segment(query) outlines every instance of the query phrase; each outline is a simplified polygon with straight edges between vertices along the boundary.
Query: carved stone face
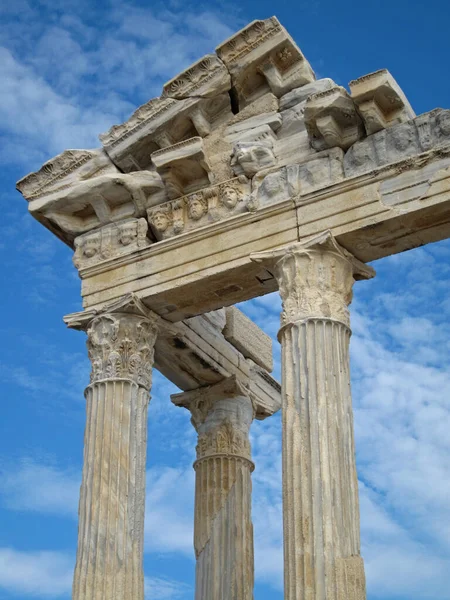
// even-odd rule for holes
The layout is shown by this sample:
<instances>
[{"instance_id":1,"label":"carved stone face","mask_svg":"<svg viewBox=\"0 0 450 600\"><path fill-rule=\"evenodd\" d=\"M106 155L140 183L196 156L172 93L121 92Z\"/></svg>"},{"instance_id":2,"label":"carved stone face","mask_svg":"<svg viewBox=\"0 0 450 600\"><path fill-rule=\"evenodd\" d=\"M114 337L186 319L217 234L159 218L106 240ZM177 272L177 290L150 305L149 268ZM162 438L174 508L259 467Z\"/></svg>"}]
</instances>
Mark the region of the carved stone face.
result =
<instances>
[{"instance_id":1,"label":"carved stone face","mask_svg":"<svg viewBox=\"0 0 450 600\"><path fill-rule=\"evenodd\" d=\"M165 212L159 211L152 216L152 221L151 221L157 231L162 232L163 232L168 228L169 222L168 216Z\"/></svg>"},{"instance_id":2,"label":"carved stone face","mask_svg":"<svg viewBox=\"0 0 450 600\"><path fill-rule=\"evenodd\" d=\"M391 131L391 137L394 148L399 151L405 151L414 141L414 132L411 128L399 127Z\"/></svg>"},{"instance_id":3,"label":"carved stone face","mask_svg":"<svg viewBox=\"0 0 450 600\"><path fill-rule=\"evenodd\" d=\"M248 144L239 146L235 152L235 162L239 163L239 164L247 177L251 177L261 170L274 165L276 161L272 149L261 143L259 144L255 142L254 144Z\"/></svg>"},{"instance_id":4,"label":"carved stone face","mask_svg":"<svg viewBox=\"0 0 450 600\"><path fill-rule=\"evenodd\" d=\"M351 150L352 154L353 163L358 166L362 166L363 164L371 162L371 158L369 150L368 144L363 142L361 143L357 143L353 146Z\"/></svg>"},{"instance_id":5,"label":"carved stone face","mask_svg":"<svg viewBox=\"0 0 450 600\"><path fill-rule=\"evenodd\" d=\"M87 258L92 258L99 251L100 241L98 236L92 236L87 238L84 242L83 249L83 255Z\"/></svg>"},{"instance_id":6,"label":"carved stone face","mask_svg":"<svg viewBox=\"0 0 450 600\"><path fill-rule=\"evenodd\" d=\"M199 195L195 195L188 199L188 213L190 218L194 220L198 220L204 215L205 211L205 206L201 200Z\"/></svg>"},{"instance_id":7,"label":"carved stone face","mask_svg":"<svg viewBox=\"0 0 450 600\"><path fill-rule=\"evenodd\" d=\"M124 246L126 246L133 242L136 236L136 230L134 225L124 225L120 230L119 237L119 242Z\"/></svg>"},{"instance_id":8,"label":"carved stone face","mask_svg":"<svg viewBox=\"0 0 450 600\"><path fill-rule=\"evenodd\" d=\"M225 187L222 192L221 199L223 205L230 209L232 209L236 206L239 199L237 191L231 187Z\"/></svg>"},{"instance_id":9,"label":"carved stone face","mask_svg":"<svg viewBox=\"0 0 450 600\"><path fill-rule=\"evenodd\" d=\"M440 131L443 135L450 135L450 111L445 111L438 115L437 119L437 123L439 127Z\"/></svg>"}]
</instances>

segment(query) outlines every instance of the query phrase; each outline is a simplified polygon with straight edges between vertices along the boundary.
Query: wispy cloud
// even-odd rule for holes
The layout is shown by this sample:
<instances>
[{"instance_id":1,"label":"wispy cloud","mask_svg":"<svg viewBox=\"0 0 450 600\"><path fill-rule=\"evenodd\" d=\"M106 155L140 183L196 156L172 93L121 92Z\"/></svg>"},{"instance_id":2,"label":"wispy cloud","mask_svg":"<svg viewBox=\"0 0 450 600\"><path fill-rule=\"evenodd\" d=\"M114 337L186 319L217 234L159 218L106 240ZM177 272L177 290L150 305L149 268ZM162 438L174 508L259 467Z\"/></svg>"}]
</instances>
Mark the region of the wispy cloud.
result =
<instances>
[{"instance_id":1,"label":"wispy cloud","mask_svg":"<svg viewBox=\"0 0 450 600\"><path fill-rule=\"evenodd\" d=\"M58 7L52 3L41 7L24 3L15 9L4 10L0 33L0 76L3 82L0 94L0 132L5 133L0 156L1 161L38 166L45 158L68 147L94 147L99 145L97 137L114 123L123 121L138 105L161 93L163 83L203 55L210 52L220 41L229 36L240 23L232 14L210 9L199 12L186 4L181 20L179 11L161 7L143 8L127 3L113 2L110 10L98 17L96 7L90 3L65 3ZM170 38L170 52L166 46ZM97 26L99 17L103 26Z\"/></svg>"},{"instance_id":2,"label":"wispy cloud","mask_svg":"<svg viewBox=\"0 0 450 600\"><path fill-rule=\"evenodd\" d=\"M12 548L4 547L0 549L0 588L20 597L60 598L65 597L70 593L72 583L74 563L74 558L61 552L43 551L29 552L16 550Z\"/></svg>"}]
</instances>

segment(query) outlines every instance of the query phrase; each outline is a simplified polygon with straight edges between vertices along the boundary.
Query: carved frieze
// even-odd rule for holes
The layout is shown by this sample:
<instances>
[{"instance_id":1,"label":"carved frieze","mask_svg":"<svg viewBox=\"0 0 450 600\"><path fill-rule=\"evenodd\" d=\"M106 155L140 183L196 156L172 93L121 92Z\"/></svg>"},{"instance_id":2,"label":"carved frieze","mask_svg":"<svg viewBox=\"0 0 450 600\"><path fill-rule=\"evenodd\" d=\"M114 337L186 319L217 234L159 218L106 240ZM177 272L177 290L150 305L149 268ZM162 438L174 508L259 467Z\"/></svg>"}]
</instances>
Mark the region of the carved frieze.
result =
<instances>
[{"instance_id":1,"label":"carved frieze","mask_svg":"<svg viewBox=\"0 0 450 600\"><path fill-rule=\"evenodd\" d=\"M136 251L149 246L150 242L147 236L148 225L146 219L141 218L139 219L131 219L117 223L107 225L99 229L77 237L75 240L75 253L73 259L75 266L79 269L83 269L100 263L106 260L130 254Z\"/></svg>"},{"instance_id":2,"label":"carved frieze","mask_svg":"<svg viewBox=\"0 0 450 600\"><path fill-rule=\"evenodd\" d=\"M341 148L333 148L329 150L311 154L310 159L300 163L290 164L285 167L275 168L260 172L252 180L252 196L259 209L297 196L301 196L317 190L323 189L340 181L344 178L343 162L344 154Z\"/></svg>"},{"instance_id":3,"label":"carved frieze","mask_svg":"<svg viewBox=\"0 0 450 600\"><path fill-rule=\"evenodd\" d=\"M421 153L450 144L450 110L436 109L428 113L423 114L410 121L389 127L378 132L355 144L347 151L344 161L345 177L356 176L373 170L385 165L398 162Z\"/></svg>"},{"instance_id":4,"label":"carved frieze","mask_svg":"<svg viewBox=\"0 0 450 600\"><path fill-rule=\"evenodd\" d=\"M101 380L116 379L129 379L148 390L151 386L154 357L154 345L157 333L156 322L151 319L132 314L118 313L107 313L94 318L87 329L88 338L87 342L88 354L91 361L91 384Z\"/></svg>"},{"instance_id":5,"label":"carved frieze","mask_svg":"<svg viewBox=\"0 0 450 600\"><path fill-rule=\"evenodd\" d=\"M249 211L253 211L256 207L250 196L250 182L244 178L240 177L223 182L216 186L207 188L182 197L172 202L162 204L148 210L147 215L152 230L157 240L166 239L221 220Z\"/></svg>"}]
</instances>

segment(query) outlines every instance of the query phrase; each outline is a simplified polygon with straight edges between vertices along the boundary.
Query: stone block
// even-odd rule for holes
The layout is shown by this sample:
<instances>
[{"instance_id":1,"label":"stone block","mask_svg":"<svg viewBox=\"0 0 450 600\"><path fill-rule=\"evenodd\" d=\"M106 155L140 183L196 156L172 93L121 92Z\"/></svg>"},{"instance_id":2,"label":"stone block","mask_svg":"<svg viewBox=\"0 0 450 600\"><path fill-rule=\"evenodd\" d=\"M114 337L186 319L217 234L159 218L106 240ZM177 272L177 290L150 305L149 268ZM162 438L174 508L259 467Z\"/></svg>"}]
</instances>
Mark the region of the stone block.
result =
<instances>
[{"instance_id":1,"label":"stone block","mask_svg":"<svg viewBox=\"0 0 450 600\"><path fill-rule=\"evenodd\" d=\"M344 88L337 86L328 90L310 96L306 103L304 115L306 128L308 132L312 147L317 150L321 150L338 146L346 150L365 135L363 123L356 109L354 102Z\"/></svg>"},{"instance_id":2,"label":"stone block","mask_svg":"<svg viewBox=\"0 0 450 600\"><path fill-rule=\"evenodd\" d=\"M227 67L232 76L232 83L236 88L242 105L245 105L270 90L275 96L280 97L295 88L309 83L315 79L315 75L306 59L291 37L274 16L263 21L254 21L215 49L217 54Z\"/></svg>"},{"instance_id":3,"label":"stone block","mask_svg":"<svg viewBox=\"0 0 450 600\"><path fill-rule=\"evenodd\" d=\"M391 74L385 68L357 79L349 83L352 98L358 107L359 112L363 118L367 135L371 135L385 128L414 119L415 114L405 95Z\"/></svg>"},{"instance_id":4,"label":"stone block","mask_svg":"<svg viewBox=\"0 0 450 600\"><path fill-rule=\"evenodd\" d=\"M272 339L266 334L250 319L235 307L226 307L226 325L223 331L224 337L247 358L251 359L258 365L270 372L273 370Z\"/></svg>"},{"instance_id":5,"label":"stone block","mask_svg":"<svg viewBox=\"0 0 450 600\"><path fill-rule=\"evenodd\" d=\"M280 113L273 111L271 112L260 114L227 126L226 131L227 135L244 133L250 130L266 125L270 127L275 133L281 126L282 121Z\"/></svg>"},{"instance_id":6,"label":"stone block","mask_svg":"<svg viewBox=\"0 0 450 600\"><path fill-rule=\"evenodd\" d=\"M281 97L279 106L281 111L287 110L298 104L306 101L311 95L325 91L334 87L336 87L336 83L330 78L323 78L294 89Z\"/></svg>"},{"instance_id":7,"label":"stone block","mask_svg":"<svg viewBox=\"0 0 450 600\"><path fill-rule=\"evenodd\" d=\"M150 157L152 153L160 149L173 145L188 138L197 136L204 137L210 133L212 122L217 126L229 120L232 116L229 93L224 93L211 98L187 97L181 100L170 97L156 98L139 107L128 120L119 125L115 125L107 132L99 136L105 150L112 160L122 171L127 172L152 168Z\"/></svg>"},{"instance_id":8,"label":"stone block","mask_svg":"<svg viewBox=\"0 0 450 600\"><path fill-rule=\"evenodd\" d=\"M73 244L74 237L112 222L120 221L128 217L140 217L145 215L146 209L152 202L157 203L165 199L164 185L159 175L154 172L143 172L126 174L120 173L107 156L103 150L68 150L47 162L38 172L30 174L17 183L17 188L29 202L29 211L42 223L69 245Z\"/></svg>"},{"instance_id":9,"label":"stone block","mask_svg":"<svg viewBox=\"0 0 450 600\"><path fill-rule=\"evenodd\" d=\"M165 184L169 199L173 199L206 186L213 182L213 174L204 152L203 141L201 137L197 136L167 147L152 153L151 157L152 161Z\"/></svg>"}]
</instances>

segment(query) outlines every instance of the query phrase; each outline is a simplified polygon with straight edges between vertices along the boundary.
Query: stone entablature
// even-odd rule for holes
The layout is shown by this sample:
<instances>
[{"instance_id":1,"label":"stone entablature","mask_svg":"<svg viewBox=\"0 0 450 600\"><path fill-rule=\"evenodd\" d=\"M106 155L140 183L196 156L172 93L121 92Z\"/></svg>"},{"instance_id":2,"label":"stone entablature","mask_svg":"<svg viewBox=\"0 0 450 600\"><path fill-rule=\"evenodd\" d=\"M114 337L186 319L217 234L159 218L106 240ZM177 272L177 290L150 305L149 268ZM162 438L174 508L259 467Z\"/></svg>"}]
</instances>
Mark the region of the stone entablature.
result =
<instances>
[{"instance_id":1,"label":"stone entablature","mask_svg":"<svg viewBox=\"0 0 450 600\"><path fill-rule=\"evenodd\" d=\"M34 216L76 250L75 262L87 268L109 261L108 255L124 257L146 249L151 244L207 227L232 218L234 222L249 212L259 216L268 207L324 190L356 176L450 143L449 112L439 109L416 117L403 92L388 71L383 69L350 82L351 94L330 79L316 80L306 59L277 19L273 17L264 21L255 21L219 46L214 54L207 55L165 84L162 95L139 107L125 123L114 126L101 137L103 149L66 151L18 183L18 188L29 201L29 208ZM111 252L95 249L95 257L86 256L124 220L143 218L149 221L145 241L141 236L139 245L117 246Z\"/></svg>"}]
</instances>

